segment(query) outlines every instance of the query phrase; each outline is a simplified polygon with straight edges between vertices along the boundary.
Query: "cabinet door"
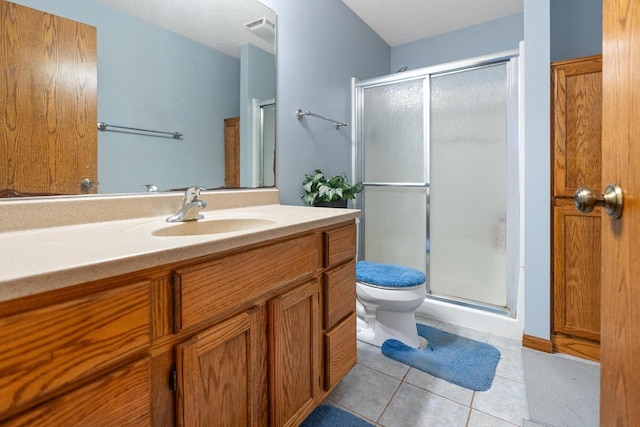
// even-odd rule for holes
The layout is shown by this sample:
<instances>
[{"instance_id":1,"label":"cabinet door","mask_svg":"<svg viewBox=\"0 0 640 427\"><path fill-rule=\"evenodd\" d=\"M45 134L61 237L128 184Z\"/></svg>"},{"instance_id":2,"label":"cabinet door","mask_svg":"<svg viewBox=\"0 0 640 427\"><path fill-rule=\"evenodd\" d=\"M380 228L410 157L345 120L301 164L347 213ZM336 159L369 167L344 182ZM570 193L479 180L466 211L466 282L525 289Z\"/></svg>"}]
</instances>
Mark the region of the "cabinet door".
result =
<instances>
[{"instance_id":1,"label":"cabinet door","mask_svg":"<svg viewBox=\"0 0 640 427\"><path fill-rule=\"evenodd\" d=\"M574 192L580 187L600 188L601 164L602 71L602 57L598 56L554 63L552 67L552 126L553 162L553 189L555 197L573 197Z\"/></svg>"},{"instance_id":2,"label":"cabinet door","mask_svg":"<svg viewBox=\"0 0 640 427\"><path fill-rule=\"evenodd\" d=\"M262 361L264 353L261 349L265 336L264 322L261 309L256 309L241 314L208 329L184 343L177 346L176 362L178 379L177 402L177 424L181 426L258 426L266 417L266 410L263 406L265 392Z\"/></svg>"},{"instance_id":3,"label":"cabinet door","mask_svg":"<svg viewBox=\"0 0 640 427\"><path fill-rule=\"evenodd\" d=\"M554 332L589 340L598 343L600 338L600 247L601 243L600 234L601 210L597 209L587 215L579 213L569 201L554 207L554 268L553 287L554 309L553 324ZM599 353L597 346L593 348L573 349L584 353L583 357L598 359ZM564 342L561 337L556 343L561 347ZM580 343L573 343L574 348Z\"/></svg>"},{"instance_id":4,"label":"cabinet door","mask_svg":"<svg viewBox=\"0 0 640 427\"><path fill-rule=\"evenodd\" d=\"M315 279L270 301L270 380L271 402L271 424L277 426L298 426L314 408L320 392L319 361L319 283Z\"/></svg>"}]
</instances>

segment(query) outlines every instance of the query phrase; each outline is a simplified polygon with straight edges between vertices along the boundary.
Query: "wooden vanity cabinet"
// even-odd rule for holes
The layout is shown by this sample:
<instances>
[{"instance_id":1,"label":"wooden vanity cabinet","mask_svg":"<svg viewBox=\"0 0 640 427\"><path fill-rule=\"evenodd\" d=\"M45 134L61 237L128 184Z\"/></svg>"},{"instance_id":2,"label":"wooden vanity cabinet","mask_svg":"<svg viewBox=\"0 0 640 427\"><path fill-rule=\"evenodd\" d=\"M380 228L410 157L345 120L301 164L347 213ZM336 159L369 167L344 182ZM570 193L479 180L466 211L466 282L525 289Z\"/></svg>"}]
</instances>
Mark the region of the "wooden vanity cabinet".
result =
<instances>
[{"instance_id":1,"label":"wooden vanity cabinet","mask_svg":"<svg viewBox=\"0 0 640 427\"><path fill-rule=\"evenodd\" d=\"M0 328L5 338L0 344L0 424L14 426L40 425L195 426L239 425L256 426L298 426L356 362L355 315L355 224L348 222L213 255L8 302L0 303Z\"/></svg>"},{"instance_id":2,"label":"wooden vanity cabinet","mask_svg":"<svg viewBox=\"0 0 640 427\"><path fill-rule=\"evenodd\" d=\"M298 426L356 363L355 282L356 224L350 223L249 250L210 262L174 271L176 329L193 327L213 313L247 311L209 329L177 348L178 390L178 425L251 425ZM206 405L215 395L218 403ZM206 412L197 409L207 406Z\"/></svg>"}]
</instances>

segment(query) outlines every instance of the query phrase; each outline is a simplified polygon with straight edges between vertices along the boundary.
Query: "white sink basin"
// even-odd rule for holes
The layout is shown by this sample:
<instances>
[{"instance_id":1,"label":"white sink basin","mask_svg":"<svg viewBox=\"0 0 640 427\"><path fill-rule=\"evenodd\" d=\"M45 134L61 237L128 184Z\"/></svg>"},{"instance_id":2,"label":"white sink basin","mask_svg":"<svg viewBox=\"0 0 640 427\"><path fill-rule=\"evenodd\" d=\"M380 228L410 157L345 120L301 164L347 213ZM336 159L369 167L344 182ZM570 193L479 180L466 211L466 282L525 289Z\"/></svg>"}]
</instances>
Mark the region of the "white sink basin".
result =
<instances>
[{"instance_id":1,"label":"white sink basin","mask_svg":"<svg viewBox=\"0 0 640 427\"><path fill-rule=\"evenodd\" d=\"M153 231L152 234L159 237L172 237L191 236L213 234L225 233L264 228L269 226L275 224L275 221L265 219L251 218L235 218L231 219L215 219L195 221L183 222L178 223Z\"/></svg>"}]
</instances>

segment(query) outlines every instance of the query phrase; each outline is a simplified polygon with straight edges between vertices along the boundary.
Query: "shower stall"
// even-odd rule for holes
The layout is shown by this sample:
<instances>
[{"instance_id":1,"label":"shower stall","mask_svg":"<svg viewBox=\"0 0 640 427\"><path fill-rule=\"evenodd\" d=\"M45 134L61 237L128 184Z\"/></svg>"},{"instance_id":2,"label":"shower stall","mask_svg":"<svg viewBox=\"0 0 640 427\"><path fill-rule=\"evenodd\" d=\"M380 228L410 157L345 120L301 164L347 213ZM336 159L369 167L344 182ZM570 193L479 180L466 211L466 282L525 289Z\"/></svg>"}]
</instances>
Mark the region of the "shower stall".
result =
<instances>
[{"instance_id":1,"label":"shower stall","mask_svg":"<svg viewBox=\"0 0 640 427\"><path fill-rule=\"evenodd\" d=\"M359 259L403 265L422 270L427 276L427 299L474 308L504 316L515 317L520 264L520 225L518 109L518 51L509 51L495 55L404 72L353 83L354 109L354 180L363 181L365 188L356 204L362 211L359 238Z\"/></svg>"}]
</instances>

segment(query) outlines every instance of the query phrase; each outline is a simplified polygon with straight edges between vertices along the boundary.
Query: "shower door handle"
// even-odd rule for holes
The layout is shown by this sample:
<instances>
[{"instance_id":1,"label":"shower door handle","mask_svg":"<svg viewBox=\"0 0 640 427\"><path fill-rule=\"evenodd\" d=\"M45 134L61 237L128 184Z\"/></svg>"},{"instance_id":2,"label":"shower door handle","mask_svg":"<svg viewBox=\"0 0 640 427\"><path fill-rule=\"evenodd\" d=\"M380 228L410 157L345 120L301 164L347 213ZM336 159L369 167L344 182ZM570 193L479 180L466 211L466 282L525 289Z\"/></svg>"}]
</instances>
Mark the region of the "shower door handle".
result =
<instances>
[{"instance_id":1,"label":"shower door handle","mask_svg":"<svg viewBox=\"0 0 640 427\"><path fill-rule=\"evenodd\" d=\"M582 187L577 190L574 195L574 204L577 210L583 213L588 213L592 211L595 206L602 206L610 217L614 219L620 218L622 214L624 198L622 190L617 184L610 184L605 190L604 194L600 195L596 195L588 187Z\"/></svg>"}]
</instances>

